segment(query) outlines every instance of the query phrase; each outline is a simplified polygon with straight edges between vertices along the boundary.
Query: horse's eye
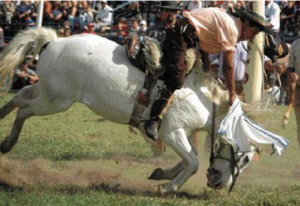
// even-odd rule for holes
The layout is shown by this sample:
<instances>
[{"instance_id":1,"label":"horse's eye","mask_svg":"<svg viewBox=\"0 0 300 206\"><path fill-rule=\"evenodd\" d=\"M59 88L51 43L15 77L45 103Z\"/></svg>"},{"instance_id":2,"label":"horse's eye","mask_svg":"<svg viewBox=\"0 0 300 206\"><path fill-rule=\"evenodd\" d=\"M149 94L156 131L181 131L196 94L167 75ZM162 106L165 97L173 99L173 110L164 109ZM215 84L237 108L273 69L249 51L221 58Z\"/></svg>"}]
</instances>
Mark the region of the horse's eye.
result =
<instances>
[{"instance_id":1,"label":"horse's eye","mask_svg":"<svg viewBox=\"0 0 300 206\"><path fill-rule=\"evenodd\" d=\"M247 164L250 160L248 156L246 156L243 161L244 164Z\"/></svg>"}]
</instances>

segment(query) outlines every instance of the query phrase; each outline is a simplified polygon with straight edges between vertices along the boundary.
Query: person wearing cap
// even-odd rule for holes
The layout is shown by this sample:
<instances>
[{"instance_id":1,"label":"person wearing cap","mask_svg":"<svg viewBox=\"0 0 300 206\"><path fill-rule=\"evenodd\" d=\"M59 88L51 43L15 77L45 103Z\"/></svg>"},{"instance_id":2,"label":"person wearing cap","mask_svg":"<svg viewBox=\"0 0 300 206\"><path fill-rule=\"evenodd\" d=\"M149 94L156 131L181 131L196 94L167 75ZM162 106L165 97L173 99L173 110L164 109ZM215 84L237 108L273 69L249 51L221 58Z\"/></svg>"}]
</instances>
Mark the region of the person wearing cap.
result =
<instances>
[{"instance_id":1,"label":"person wearing cap","mask_svg":"<svg viewBox=\"0 0 300 206\"><path fill-rule=\"evenodd\" d=\"M235 47L238 41L251 40L261 31L272 34L270 28L273 26L261 16L253 12L236 9L230 13L226 13L219 8L205 8L201 9L196 9L192 11L183 11L183 19L179 20L175 26L171 29L167 30L163 45L163 49L165 64L165 75L169 75L165 82L165 86L159 98L153 104L150 114L150 119L145 122L145 130L148 137L154 140L158 140L157 130L159 124L167 110L173 94L175 90L182 87L185 77L182 73L182 69L184 66L184 57L186 46L185 36L186 32L190 33L191 29L195 29L195 34L199 41L199 48L202 55L203 67L204 71L210 71L210 66L208 53L216 53L223 52L223 73L227 87L229 91L229 105L232 105L234 101L237 97L236 93L234 77L234 69ZM176 71L172 75L167 71Z\"/></svg>"},{"instance_id":2,"label":"person wearing cap","mask_svg":"<svg viewBox=\"0 0 300 206\"><path fill-rule=\"evenodd\" d=\"M140 23L140 27L138 28L140 28L138 32L138 35L143 36L146 34L147 28L147 22L145 20L141 20Z\"/></svg>"},{"instance_id":3,"label":"person wearing cap","mask_svg":"<svg viewBox=\"0 0 300 206\"><path fill-rule=\"evenodd\" d=\"M98 12L95 18L96 26L95 24L96 29L100 29L105 26L110 26L112 23L112 13L113 9L108 5L106 0L101 0L100 3L100 5L97 4Z\"/></svg>"},{"instance_id":4,"label":"person wearing cap","mask_svg":"<svg viewBox=\"0 0 300 206\"><path fill-rule=\"evenodd\" d=\"M175 90L180 89L184 81L185 77L185 72L186 68L185 61L185 52L188 47L194 46L193 44L192 37L188 34L184 35L184 37L177 35L174 36L170 35L166 43L167 32L169 33L179 26L175 26L177 23L177 15L179 11L183 11L185 8L176 1L163 1L160 6L160 20L154 25L149 28L146 32L146 36L157 39L160 42L161 50L163 54L162 64L163 64L165 71L162 77L165 79L164 86L160 93L159 97L155 100L152 106L150 113L150 119L144 124L146 135L150 138L154 140L158 140L157 133L157 126L165 114L170 103ZM177 41L178 43L178 47L170 42ZM143 93L147 91L148 88L143 88ZM176 39L180 39L178 42ZM185 39L183 42L183 38Z\"/></svg>"},{"instance_id":5,"label":"person wearing cap","mask_svg":"<svg viewBox=\"0 0 300 206\"><path fill-rule=\"evenodd\" d=\"M94 29L95 25L92 23L88 23L86 27L86 31L85 29L82 33L95 34L96 34L95 30Z\"/></svg>"}]
</instances>

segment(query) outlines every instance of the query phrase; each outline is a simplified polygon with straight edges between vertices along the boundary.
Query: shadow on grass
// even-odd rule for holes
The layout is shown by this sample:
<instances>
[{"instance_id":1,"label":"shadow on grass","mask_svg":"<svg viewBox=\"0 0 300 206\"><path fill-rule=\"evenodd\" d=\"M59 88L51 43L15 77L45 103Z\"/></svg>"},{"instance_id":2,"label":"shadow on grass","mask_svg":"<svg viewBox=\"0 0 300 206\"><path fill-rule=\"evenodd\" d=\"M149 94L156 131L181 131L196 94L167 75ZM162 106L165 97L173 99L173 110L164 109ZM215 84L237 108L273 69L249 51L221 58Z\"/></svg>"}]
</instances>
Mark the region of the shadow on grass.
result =
<instances>
[{"instance_id":1,"label":"shadow on grass","mask_svg":"<svg viewBox=\"0 0 300 206\"><path fill-rule=\"evenodd\" d=\"M184 199L195 199L208 200L210 196L206 190L204 191L200 194L194 195L196 194L191 194L187 192L180 192L163 195L157 194L156 192L150 191L139 191L135 189L128 189L120 188L120 184L118 184L114 186L110 186L104 183L100 184L102 185L96 185L86 188L82 188L73 186L69 187L63 187L51 189L51 191L57 191L65 193L71 196L73 196L79 194L89 193L91 191L100 192L104 192L108 194L121 194L131 196L139 195L151 197L165 198L169 198L173 199L174 197ZM22 192L27 192L32 190L34 188L28 187L12 186L7 184L3 182L0 182L0 191L9 192L7 193ZM47 191L47 189L44 190Z\"/></svg>"},{"instance_id":2,"label":"shadow on grass","mask_svg":"<svg viewBox=\"0 0 300 206\"><path fill-rule=\"evenodd\" d=\"M207 191L205 190L200 194L194 195L196 194L191 194L187 192L180 192L172 193L164 195L157 194L156 192L150 191L139 191L135 189L121 188L120 189L120 184L113 186L108 185L108 184L103 183L99 185L95 185L87 188L72 187L68 187L57 189L61 192L65 192L70 195L73 195L85 193L92 191L104 192L109 194L113 193L114 194L120 194L132 196L139 195L153 197L169 198L173 199L174 197L178 198L187 199L195 199L208 200L210 196L209 195Z\"/></svg>"}]
</instances>

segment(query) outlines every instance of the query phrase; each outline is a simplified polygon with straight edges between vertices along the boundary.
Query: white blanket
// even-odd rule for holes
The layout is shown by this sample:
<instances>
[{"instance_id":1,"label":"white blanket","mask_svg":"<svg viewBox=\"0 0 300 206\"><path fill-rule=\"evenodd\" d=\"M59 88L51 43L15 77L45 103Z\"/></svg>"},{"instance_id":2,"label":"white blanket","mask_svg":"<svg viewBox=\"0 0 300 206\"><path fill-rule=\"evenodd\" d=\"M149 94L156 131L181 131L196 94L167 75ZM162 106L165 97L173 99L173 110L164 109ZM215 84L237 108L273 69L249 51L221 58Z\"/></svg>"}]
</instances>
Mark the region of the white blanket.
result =
<instances>
[{"instance_id":1,"label":"white blanket","mask_svg":"<svg viewBox=\"0 0 300 206\"><path fill-rule=\"evenodd\" d=\"M254 145L271 155L276 153L281 156L281 152L289 145L289 141L285 138L272 133L264 129L251 120L249 118L242 110L241 104L239 99L237 98L234 102L229 111L227 115L221 123L218 132L220 136L232 144L237 146L238 152L249 152L250 148L250 144Z\"/></svg>"}]
</instances>

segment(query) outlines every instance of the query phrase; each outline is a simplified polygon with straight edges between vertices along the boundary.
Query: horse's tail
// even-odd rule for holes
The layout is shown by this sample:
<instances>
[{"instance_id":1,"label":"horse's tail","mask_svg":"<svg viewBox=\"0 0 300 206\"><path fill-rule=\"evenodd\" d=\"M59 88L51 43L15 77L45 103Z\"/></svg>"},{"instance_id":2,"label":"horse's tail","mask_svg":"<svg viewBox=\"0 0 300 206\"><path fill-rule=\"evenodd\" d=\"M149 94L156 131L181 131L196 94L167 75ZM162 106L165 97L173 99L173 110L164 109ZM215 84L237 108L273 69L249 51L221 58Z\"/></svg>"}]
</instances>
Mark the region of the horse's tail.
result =
<instances>
[{"instance_id":1,"label":"horse's tail","mask_svg":"<svg viewBox=\"0 0 300 206\"><path fill-rule=\"evenodd\" d=\"M57 34L53 29L43 28L38 28L34 29L30 29L23 31L19 33L11 40L6 48L2 52L0 59L0 97L9 90L11 83L14 69L19 66L21 62L25 60L26 56L31 55L33 56L30 61L34 59L40 52L43 46L57 38Z\"/></svg>"}]
</instances>

